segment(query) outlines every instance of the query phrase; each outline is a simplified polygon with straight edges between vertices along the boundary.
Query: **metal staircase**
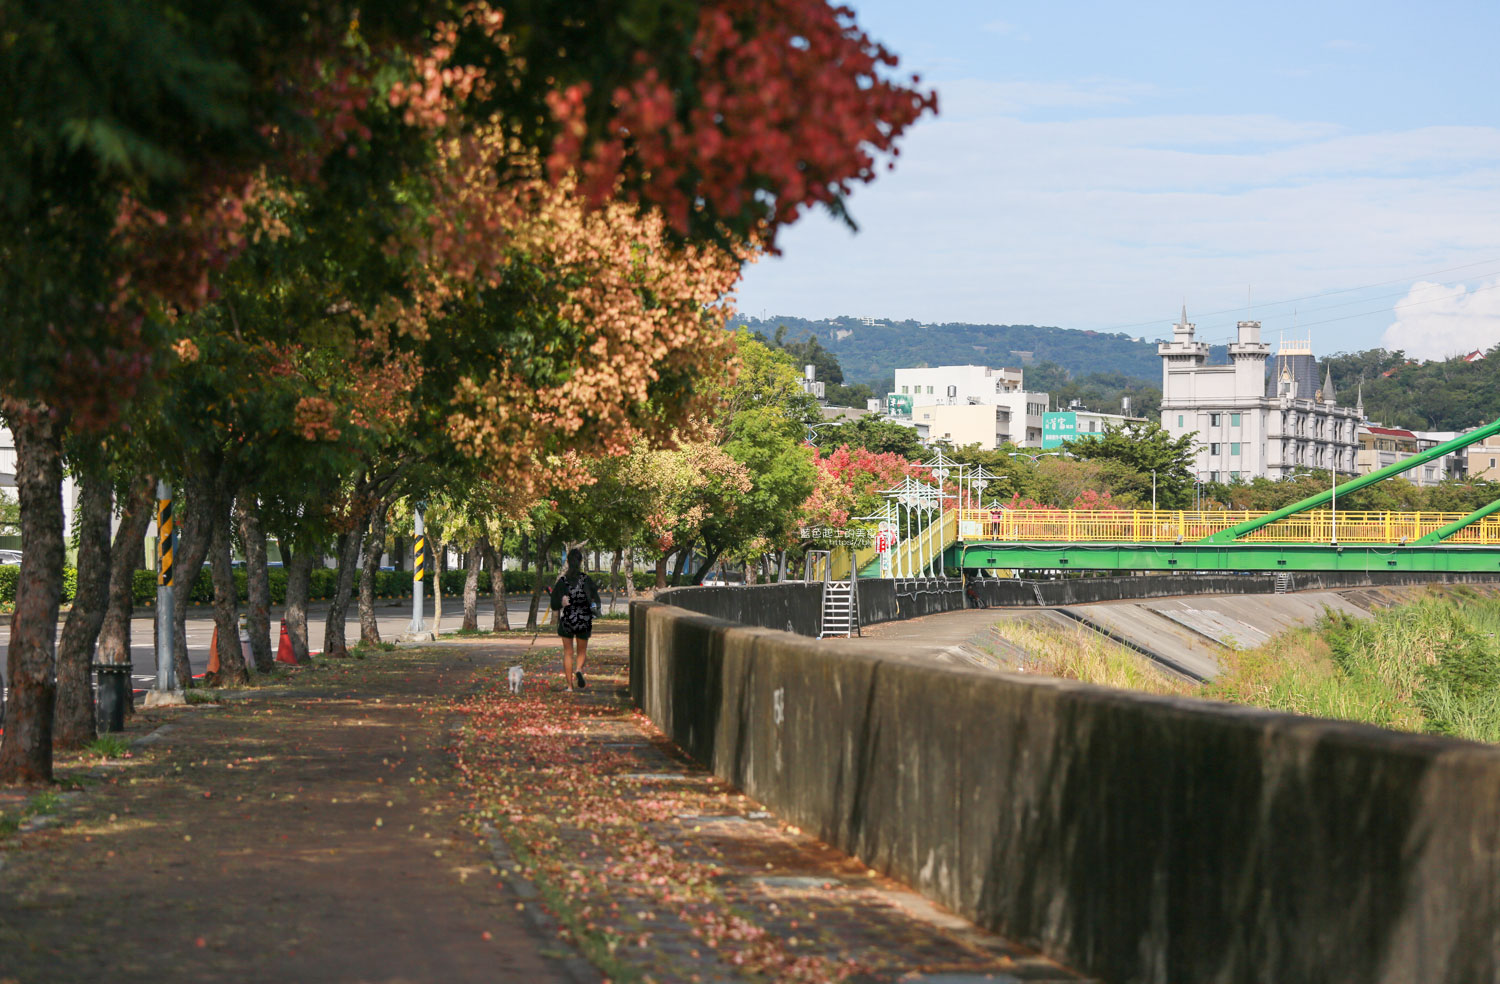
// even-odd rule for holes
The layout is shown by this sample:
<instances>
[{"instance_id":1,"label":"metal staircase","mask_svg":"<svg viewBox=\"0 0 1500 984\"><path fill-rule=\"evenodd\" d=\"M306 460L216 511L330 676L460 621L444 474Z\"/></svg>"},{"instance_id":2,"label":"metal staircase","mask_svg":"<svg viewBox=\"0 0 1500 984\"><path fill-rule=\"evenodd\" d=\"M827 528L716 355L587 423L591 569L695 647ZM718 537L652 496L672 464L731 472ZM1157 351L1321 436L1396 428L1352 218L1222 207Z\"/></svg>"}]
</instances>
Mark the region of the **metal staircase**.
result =
<instances>
[{"instance_id":1,"label":"metal staircase","mask_svg":"<svg viewBox=\"0 0 1500 984\"><path fill-rule=\"evenodd\" d=\"M857 599L853 581L830 581L824 581L820 638L835 636L850 637L858 632Z\"/></svg>"}]
</instances>

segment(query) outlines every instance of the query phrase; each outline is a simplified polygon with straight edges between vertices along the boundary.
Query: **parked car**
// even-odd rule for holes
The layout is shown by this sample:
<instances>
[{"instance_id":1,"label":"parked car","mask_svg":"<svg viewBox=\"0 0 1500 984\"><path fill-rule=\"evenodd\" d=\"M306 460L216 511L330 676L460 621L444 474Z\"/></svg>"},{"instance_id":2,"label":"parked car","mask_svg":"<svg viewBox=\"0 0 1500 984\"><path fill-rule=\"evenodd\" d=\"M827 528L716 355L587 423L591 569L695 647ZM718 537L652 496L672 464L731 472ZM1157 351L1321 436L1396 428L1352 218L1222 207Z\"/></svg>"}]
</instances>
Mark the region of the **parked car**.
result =
<instances>
[{"instance_id":1,"label":"parked car","mask_svg":"<svg viewBox=\"0 0 1500 984\"><path fill-rule=\"evenodd\" d=\"M10 549L0 549L0 565L20 565L22 558L22 551Z\"/></svg>"}]
</instances>

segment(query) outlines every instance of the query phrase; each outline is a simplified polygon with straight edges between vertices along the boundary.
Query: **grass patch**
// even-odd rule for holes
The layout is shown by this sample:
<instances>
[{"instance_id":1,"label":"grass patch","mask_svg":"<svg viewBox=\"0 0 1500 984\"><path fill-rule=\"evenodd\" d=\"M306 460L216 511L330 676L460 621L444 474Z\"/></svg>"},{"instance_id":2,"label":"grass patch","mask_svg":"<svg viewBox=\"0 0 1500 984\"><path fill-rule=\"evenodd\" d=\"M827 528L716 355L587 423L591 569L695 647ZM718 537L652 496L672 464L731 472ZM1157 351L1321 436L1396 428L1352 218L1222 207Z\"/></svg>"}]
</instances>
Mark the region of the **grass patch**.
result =
<instances>
[{"instance_id":1,"label":"grass patch","mask_svg":"<svg viewBox=\"0 0 1500 984\"><path fill-rule=\"evenodd\" d=\"M108 734L100 736L85 746L84 751L90 754L106 759L120 758L127 754L130 747L129 742L117 735Z\"/></svg>"},{"instance_id":2,"label":"grass patch","mask_svg":"<svg viewBox=\"0 0 1500 984\"><path fill-rule=\"evenodd\" d=\"M1187 695L1194 691L1193 685L1170 677L1155 668L1135 652L1095 632L1034 625L1022 620L1004 620L993 625L993 632L1009 651L1021 650L1021 655L1008 658L992 647L981 644L1007 668L1114 687L1167 695Z\"/></svg>"},{"instance_id":3,"label":"grass patch","mask_svg":"<svg viewBox=\"0 0 1500 984\"><path fill-rule=\"evenodd\" d=\"M218 691L195 688L184 690L184 702L189 705L202 704L216 704L222 702L222 697Z\"/></svg>"},{"instance_id":4,"label":"grass patch","mask_svg":"<svg viewBox=\"0 0 1500 984\"><path fill-rule=\"evenodd\" d=\"M13 836L20 830L21 825L34 816L52 814L59 808L62 802L61 794L53 790L44 790L34 794L25 801L18 810L8 812L0 810L0 841Z\"/></svg>"},{"instance_id":5,"label":"grass patch","mask_svg":"<svg viewBox=\"0 0 1500 984\"><path fill-rule=\"evenodd\" d=\"M1381 610L1366 620L1328 609L1316 628L1290 631L1257 649L1230 653L1221 658L1226 672L1203 689L1203 696L1315 716L1363 722L1401 730L1431 733L1488 742L1500 742L1500 599L1456 587Z\"/></svg>"},{"instance_id":6,"label":"grass patch","mask_svg":"<svg viewBox=\"0 0 1500 984\"><path fill-rule=\"evenodd\" d=\"M1136 654L1096 634L1036 626L1020 620L1001 622L992 627L997 646L983 646L1012 669L1159 694L1186 694L1303 715L1367 723L1388 728L1500 743L1500 598L1462 586L1433 590L1406 603L1379 610L1367 619L1328 609L1315 627L1288 630L1260 647L1220 653L1221 675L1198 688L1160 674Z\"/></svg>"}]
</instances>

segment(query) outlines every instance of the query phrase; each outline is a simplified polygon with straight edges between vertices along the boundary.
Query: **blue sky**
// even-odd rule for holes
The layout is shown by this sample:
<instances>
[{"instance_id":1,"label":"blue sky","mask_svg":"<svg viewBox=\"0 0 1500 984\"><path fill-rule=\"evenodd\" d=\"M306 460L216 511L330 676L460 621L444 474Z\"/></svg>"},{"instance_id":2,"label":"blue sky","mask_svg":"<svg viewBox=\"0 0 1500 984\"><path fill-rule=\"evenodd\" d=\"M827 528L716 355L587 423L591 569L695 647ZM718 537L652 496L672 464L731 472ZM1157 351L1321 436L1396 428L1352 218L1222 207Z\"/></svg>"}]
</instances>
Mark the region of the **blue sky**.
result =
<instances>
[{"instance_id":1,"label":"blue sky","mask_svg":"<svg viewBox=\"0 0 1500 984\"><path fill-rule=\"evenodd\" d=\"M1500 343L1500 59L1500 3L1268 3L1231 10L1216 4L872 2L854 3L860 24L939 91L940 112L909 133L896 169L857 191L851 202L858 236L818 213L803 219L781 242L784 255L747 268L737 303L749 315L910 317L925 322L1031 323L1164 336L1183 302L1205 338L1227 338L1241 317L1261 319L1268 338L1309 336L1320 354L1385 345L1431 359Z\"/></svg>"}]
</instances>

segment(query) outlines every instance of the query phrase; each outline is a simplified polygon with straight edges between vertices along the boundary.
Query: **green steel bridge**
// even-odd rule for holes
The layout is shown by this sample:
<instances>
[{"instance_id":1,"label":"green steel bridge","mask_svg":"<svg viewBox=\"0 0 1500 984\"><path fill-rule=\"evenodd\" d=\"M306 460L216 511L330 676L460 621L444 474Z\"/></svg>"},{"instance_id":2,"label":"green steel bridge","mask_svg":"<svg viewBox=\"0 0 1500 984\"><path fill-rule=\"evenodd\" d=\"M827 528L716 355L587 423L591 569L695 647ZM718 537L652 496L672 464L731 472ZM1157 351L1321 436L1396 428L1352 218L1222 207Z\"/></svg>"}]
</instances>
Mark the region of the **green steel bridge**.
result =
<instances>
[{"instance_id":1,"label":"green steel bridge","mask_svg":"<svg viewBox=\"0 0 1500 984\"><path fill-rule=\"evenodd\" d=\"M1338 511L1338 498L1500 433L1499 420L1403 460L1267 514L1220 511L944 510L917 533L892 546L884 569L923 574L962 569L1160 571L1347 571L1500 572L1500 499L1468 514ZM854 552L853 562L862 577L881 577L882 559L873 547Z\"/></svg>"}]
</instances>

